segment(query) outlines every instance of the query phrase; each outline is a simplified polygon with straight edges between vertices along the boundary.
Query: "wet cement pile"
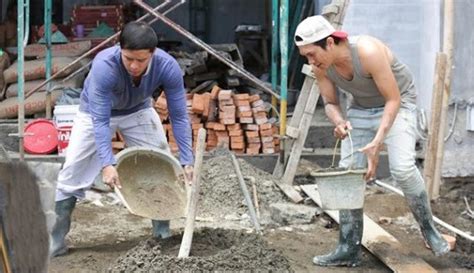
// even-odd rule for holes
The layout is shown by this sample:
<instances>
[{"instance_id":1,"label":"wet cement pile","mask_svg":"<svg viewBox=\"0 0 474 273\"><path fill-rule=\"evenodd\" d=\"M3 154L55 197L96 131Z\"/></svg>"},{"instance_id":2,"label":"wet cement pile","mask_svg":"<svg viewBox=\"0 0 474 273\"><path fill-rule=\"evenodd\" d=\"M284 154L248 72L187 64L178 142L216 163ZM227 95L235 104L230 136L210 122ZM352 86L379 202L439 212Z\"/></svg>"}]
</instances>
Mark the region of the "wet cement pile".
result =
<instances>
[{"instance_id":1,"label":"wet cement pile","mask_svg":"<svg viewBox=\"0 0 474 273\"><path fill-rule=\"evenodd\" d=\"M235 216L240 216L248 211L244 201L244 197L231 159L227 152L221 150L212 157L204 161L203 166L200 193L198 215L202 217L225 218L230 215ZM238 159L241 171L244 178L254 177L257 190L257 194L261 210L265 210L270 204L287 200L278 187L274 183L272 175L261 170L253 166L242 159ZM252 179L244 179L248 188L253 200L252 189Z\"/></svg>"},{"instance_id":2,"label":"wet cement pile","mask_svg":"<svg viewBox=\"0 0 474 273\"><path fill-rule=\"evenodd\" d=\"M218 229L203 229L194 233L191 252L189 258L177 258L181 241L182 235L177 235L167 239L163 240L148 239L129 251L124 255L118 258L114 265L109 268L109 272L160 272L164 271L168 272L215 271L246 271L287 272L291 271L289 262L279 251L272 249L265 243L261 237L255 234L242 231Z\"/></svg>"}]
</instances>

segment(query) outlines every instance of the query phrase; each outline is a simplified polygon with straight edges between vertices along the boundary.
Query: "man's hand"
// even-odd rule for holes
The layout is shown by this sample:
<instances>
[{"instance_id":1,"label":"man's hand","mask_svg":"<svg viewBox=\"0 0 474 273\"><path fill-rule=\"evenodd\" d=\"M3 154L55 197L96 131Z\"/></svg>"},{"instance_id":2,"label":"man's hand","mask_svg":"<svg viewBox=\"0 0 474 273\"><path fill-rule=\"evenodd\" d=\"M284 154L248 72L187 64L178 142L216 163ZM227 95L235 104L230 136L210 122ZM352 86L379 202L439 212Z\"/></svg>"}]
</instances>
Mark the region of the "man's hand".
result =
<instances>
[{"instance_id":1,"label":"man's hand","mask_svg":"<svg viewBox=\"0 0 474 273\"><path fill-rule=\"evenodd\" d=\"M348 132L348 131L352 130L352 127L349 121L340 121L336 126L334 130L334 136L339 139L343 139L347 136Z\"/></svg>"},{"instance_id":2,"label":"man's hand","mask_svg":"<svg viewBox=\"0 0 474 273\"><path fill-rule=\"evenodd\" d=\"M381 147L381 144L377 144L373 142L371 142L364 147L360 149L359 150L359 151L364 153L367 157L368 163L368 168L367 172L364 177L365 180L368 181L374 180L376 176L376 170L378 165L379 159L379 155Z\"/></svg>"},{"instance_id":3,"label":"man's hand","mask_svg":"<svg viewBox=\"0 0 474 273\"><path fill-rule=\"evenodd\" d=\"M121 186L119 179L118 174L118 173L115 167L111 165L104 167L102 171L102 178L104 183L113 189L116 185L120 190Z\"/></svg>"},{"instance_id":4,"label":"man's hand","mask_svg":"<svg viewBox=\"0 0 474 273\"><path fill-rule=\"evenodd\" d=\"M193 166L191 165L185 165L184 168L185 180L186 180L188 184L192 184L193 178L193 172L194 174Z\"/></svg>"}]
</instances>

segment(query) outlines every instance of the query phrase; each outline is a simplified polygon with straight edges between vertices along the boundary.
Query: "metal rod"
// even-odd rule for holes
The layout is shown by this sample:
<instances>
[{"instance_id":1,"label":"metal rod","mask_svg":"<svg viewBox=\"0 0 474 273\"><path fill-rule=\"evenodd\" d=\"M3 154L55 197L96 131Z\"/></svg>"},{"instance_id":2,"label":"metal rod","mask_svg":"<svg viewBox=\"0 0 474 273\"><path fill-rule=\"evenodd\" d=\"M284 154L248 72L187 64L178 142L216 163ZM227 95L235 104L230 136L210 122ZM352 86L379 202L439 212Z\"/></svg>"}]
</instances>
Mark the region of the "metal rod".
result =
<instances>
[{"instance_id":1,"label":"metal rod","mask_svg":"<svg viewBox=\"0 0 474 273\"><path fill-rule=\"evenodd\" d=\"M51 29L51 20L52 0L45 0L44 15L44 35L46 46L46 54L45 58L46 68L46 79L49 79L51 76L52 67L51 36L52 36ZM51 82L48 82L46 90L46 118L51 120L52 114L52 109L51 86Z\"/></svg>"},{"instance_id":2,"label":"metal rod","mask_svg":"<svg viewBox=\"0 0 474 273\"><path fill-rule=\"evenodd\" d=\"M471 235L463 231L458 229L453 226L448 224L440 219L433 215L433 220L440 225L449 230L464 238L465 238L471 241L474 241L474 236ZM380 186L390 190L402 196L404 196L403 192L400 190L379 180L375 180L375 183Z\"/></svg>"},{"instance_id":3,"label":"metal rod","mask_svg":"<svg viewBox=\"0 0 474 273\"><path fill-rule=\"evenodd\" d=\"M238 65L222 56L220 53L213 48L185 29L168 18L161 13L155 11L141 0L134 0L135 3L140 6L148 12L161 20L170 27L187 38L195 44L203 49L231 68L235 70L242 76L254 84L258 87L278 98L281 97L275 93L272 89L264 85L264 83L256 77Z\"/></svg>"},{"instance_id":4,"label":"metal rod","mask_svg":"<svg viewBox=\"0 0 474 273\"><path fill-rule=\"evenodd\" d=\"M261 233L261 228L256 215L255 209L252 202L250 195L250 194L246 185L242 174L240 168L238 161L234 154L230 152L231 159L235 169L240 185L242 191L248 208L250 213L250 216L255 227L257 233Z\"/></svg>"},{"instance_id":5,"label":"metal rod","mask_svg":"<svg viewBox=\"0 0 474 273\"><path fill-rule=\"evenodd\" d=\"M286 133L287 99L288 75L288 21L289 5L288 0L281 0L280 5L280 47L281 65L280 92L280 136L284 137Z\"/></svg>"},{"instance_id":6,"label":"metal rod","mask_svg":"<svg viewBox=\"0 0 474 273\"><path fill-rule=\"evenodd\" d=\"M271 81L273 90L277 90L278 72L278 65L279 43L279 0L272 0L272 40L271 63ZM272 115L275 116L277 115L278 99L272 95L272 104L273 108Z\"/></svg>"},{"instance_id":7,"label":"metal rod","mask_svg":"<svg viewBox=\"0 0 474 273\"><path fill-rule=\"evenodd\" d=\"M39 90L48 83L54 79L55 79L63 72L67 70L87 57L94 52L99 48L105 45L111 41L115 39L120 35L121 31L119 31L102 42L79 57L68 65L63 68L54 74L48 79L47 79L37 86L31 90L26 93L25 98L27 98L31 96L31 95ZM146 19L151 15L147 14L136 20L137 21L142 21ZM166 2L160 5L155 8L157 10L164 6L166 4L170 2L172 0L166 0ZM148 24L151 24L157 20L156 17L155 19L149 22Z\"/></svg>"},{"instance_id":8,"label":"metal rod","mask_svg":"<svg viewBox=\"0 0 474 273\"><path fill-rule=\"evenodd\" d=\"M24 33L24 22L25 0L20 0L22 1L18 1L17 12L17 54L17 69L18 81L17 79L18 87L18 126L19 148L19 157L20 161L24 161L24 146L23 148L24 136L24 102L25 98L24 93L24 49L23 45Z\"/></svg>"}]
</instances>

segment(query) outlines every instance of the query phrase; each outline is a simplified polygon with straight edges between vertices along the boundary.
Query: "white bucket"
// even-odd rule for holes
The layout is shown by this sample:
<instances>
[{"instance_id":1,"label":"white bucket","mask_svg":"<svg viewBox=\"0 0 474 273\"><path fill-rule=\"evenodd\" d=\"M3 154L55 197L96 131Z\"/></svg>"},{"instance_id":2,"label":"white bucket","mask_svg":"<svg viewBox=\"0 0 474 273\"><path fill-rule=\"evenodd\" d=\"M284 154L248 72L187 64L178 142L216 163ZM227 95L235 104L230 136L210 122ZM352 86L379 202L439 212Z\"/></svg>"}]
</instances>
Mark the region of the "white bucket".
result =
<instances>
[{"instance_id":1,"label":"white bucket","mask_svg":"<svg viewBox=\"0 0 474 273\"><path fill-rule=\"evenodd\" d=\"M69 142L69 139L74 120L79 110L79 105L56 105L54 109L54 122L56 127L58 131L58 155L64 156Z\"/></svg>"}]
</instances>

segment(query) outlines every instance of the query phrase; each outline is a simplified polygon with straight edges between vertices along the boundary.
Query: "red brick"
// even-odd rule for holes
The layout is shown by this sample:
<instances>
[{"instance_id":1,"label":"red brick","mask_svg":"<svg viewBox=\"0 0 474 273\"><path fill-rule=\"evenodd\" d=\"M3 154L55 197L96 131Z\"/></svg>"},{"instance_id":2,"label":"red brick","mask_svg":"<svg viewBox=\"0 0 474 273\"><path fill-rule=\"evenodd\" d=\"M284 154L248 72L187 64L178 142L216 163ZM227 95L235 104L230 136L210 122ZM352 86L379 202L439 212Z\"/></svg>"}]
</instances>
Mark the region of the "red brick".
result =
<instances>
[{"instance_id":1,"label":"red brick","mask_svg":"<svg viewBox=\"0 0 474 273\"><path fill-rule=\"evenodd\" d=\"M263 106L264 104L263 100L259 99L261 100L258 100L251 102L252 107L256 107Z\"/></svg>"},{"instance_id":2,"label":"red brick","mask_svg":"<svg viewBox=\"0 0 474 273\"><path fill-rule=\"evenodd\" d=\"M231 142L230 145L231 149L244 149L245 147L245 143L241 142L242 143L238 142Z\"/></svg>"},{"instance_id":3,"label":"red brick","mask_svg":"<svg viewBox=\"0 0 474 273\"><path fill-rule=\"evenodd\" d=\"M222 119L219 121L223 124L227 125L231 125L236 123L235 118L235 117L233 118L228 118Z\"/></svg>"},{"instance_id":4,"label":"red brick","mask_svg":"<svg viewBox=\"0 0 474 273\"><path fill-rule=\"evenodd\" d=\"M231 142L245 143L244 142L244 137L242 136L231 136L230 139L231 137Z\"/></svg>"},{"instance_id":5,"label":"red brick","mask_svg":"<svg viewBox=\"0 0 474 273\"><path fill-rule=\"evenodd\" d=\"M219 101L226 100L232 100L232 91L230 90L220 90L219 94L218 95L218 99Z\"/></svg>"},{"instance_id":6,"label":"red brick","mask_svg":"<svg viewBox=\"0 0 474 273\"><path fill-rule=\"evenodd\" d=\"M249 99L250 103L251 103L255 101L260 100L260 96L257 94L255 95L253 95L249 97Z\"/></svg>"},{"instance_id":7,"label":"red brick","mask_svg":"<svg viewBox=\"0 0 474 273\"><path fill-rule=\"evenodd\" d=\"M252 124L253 122L253 118L251 117L243 117L239 119L240 123L245 124Z\"/></svg>"},{"instance_id":8,"label":"red brick","mask_svg":"<svg viewBox=\"0 0 474 273\"><path fill-rule=\"evenodd\" d=\"M237 106L238 111L244 112L249 111L250 111L253 109L249 106Z\"/></svg>"},{"instance_id":9,"label":"red brick","mask_svg":"<svg viewBox=\"0 0 474 273\"><path fill-rule=\"evenodd\" d=\"M273 132L270 128L269 130L260 130L260 135L264 137L271 137L273 136Z\"/></svg>"},{"instance_id":10,"label":"red brick","mask_svg":"<svg viewBox=\"0 0 474 273\"><path fill-rule=\"evenodd\" d=\"M272 124L268 123L263 124L259 125L260 130L267 130L272 129Z\"/></svg>"},{"instance_id":11,"label":"red brick","mask_svg":"<svg viewBox=\"0 0 474 273\"><path fill-rule=\"evenodd\" d=\"M196 124L192 124L192 129L194 130L198 129L203 128L203 124L201 123L194 123Z\"/></svg>"},{"instance_id":12,"label":"red brick","mask_svg":"<svg viewBox=\"0 0 474 273\"><path fill-rule=\"evenodd\" d=\"M259 137L259 132L257 131L245 131L245 133L246 137L250 138L255 137Z\"/></svg>"},{"instance_id":13,"label":"red brick","mask_svg":"<svg viewBox=\"0 0 474 273\"><path fill-rule=\"evenodd\" d=\"M192 100L193 99L193 95L195 94L191 93L186 93L186 99L188 100Z\"/></svg>"},{"instance_id":14,"label":"red brick","mask_svg":"<svg viewBox=\"0 0 474 273\"><path fill-rule=\"evenodd\" d=\"M260 138L262 141L262 143L272 143L273 146L273 137L260 137Z\"/></svg>"},{"instance_id":15,"label":"red brick","mask_svg":"<svg viewBox=\"0 0 474 273\"><path fill-rule=\"evenodd\" d=\"M192 111L195 113L202 114L204 110L204 100L203 96L199 94L195 94L193 97L192 104Z\"/></svg>"},{"instance_id":16,"label":"red brick","mask_svg":"<svg viewBox=\"0 0 474 273\"><path fill-rule=\"evenodd\" d=\"M203 117L207 118L209 116L210 108L210 103L211 97L210 93L206 93L208 92L202 94L204 108L203 111Z\"/></svg>"},{"instance_id":17,"label":"red brick","mask_svg":"<svg viewBox=\"0 0 474 273\"><path fill-rule=\"evenodd\" d=\"M265 117L266 118L259 118L255 119L255 123L259 125L262 124L269 122L267 121L269 120Z\"/></svg>"},{"instance_id":18,"label":"red brick","mask_svg":"<svg viewBox=\"0 0 474 273\"><path fill-rule=\"evenodd\" d=\"M246 112L238 112L237 115L239 118L248 118L254 116L251 114L253 113L248 111Z\"/></svg>"},{"instance_id":19,"label":"red brick","mask_svg":"<svg viewBox=\"0 0 474 273\"><path fill-rule=\"evenodd\" d=\"M221 89L220 88L218 85L214 85L211 91L211 99L215 99L214 100L218 98L218 95Z\"/></svg>"},{"instance_id":20,"label":"red brick","mask_svg":"<svg viewBox=\"0 0 474 273\"><path fill-rule=\"evenodd\" d=\"M275 137L273 140L274 145L277 146L280 144L280 138L279 137Z\"/></svg>"},{"instance_id":21,"label":"red brick","mask_svg":"<svg viewBox=\"0 0 474 273\"><path fill-rule=\"evenodd\" d=\"M216 131L215 133L218 138L221 137L228 137L229 135L227 131Z\"/></svg>"},{"instance_id":22,"label":"red brick","mask_svg":"<svg viewBox=\"0 0 474 273\"><path fill-rule=\"evenodd\" d=\"M259 150L261 149L258 148L246 148L246 154L255 155L259 154Z\"/></svg>"},{"instance_id":23,"label":"red brick","mask_svg":"<svg viewBox=\"0 0 474 273\"><path fill-rule=\"evenodd\" d=\"M261 144L259 143L248 143L247 146L248 148L259 149L261 148Z\"/></svg>"},{"instance_id":24,"label":"red brick","mask_svg":"<svg viewBox=\"0 0 474 273\"><path fill-rule=\"evenodd\" d=\"M236 154L244 154L245 153L245 149L232 149L232 151Z\"/></svg>"},{"instance_id":25,"label":"red brick","mask_svg":"<svg viewBox=\"0 0 474 273\"><path fill-rule=\"evenodd\" d=\"M234 100L234 104L237 106L242 107L249 107L250 109L250 102L247 100Z\"/></svg>"},{"instance_id":26,"label":"red brick","mask_svg":"<svg viewBox=\"0 0 474 273\"><path fill-rule=\"evenodd\" d=\"M237 123L233 125L228 125L227 128L228 131L236 130L240 130L241 129L241 125L238 123Z\"/></svg>"},{"instance_id":27,"label":"red brick","mask_svg":"<svg viewBox=\"0 0 474 273\"><path fill-rule=\"evenodd\" d=\"M243 124L243 129L247 131L257 131L259 130L259 126L255 124L245 124L244 126Z\"/></svg>"},{"instance_id":28,"label":"red brick","mask_svg":"<svg viewBox=\"0 0 474 273\"><path fill-rule=\"evenodd\" d=\"M241 130L233 130L229 131L229 136L243 136L243 131Z\"/></svg>"},{"instance_id":29,"label":"red brick","mask_svg":"<svg viewBox=\"0 0 474 273\"><path fill-rule=\"evenodd\" d=\"M214 126L213 130L214 129L216 131L224 131L226 130L226 126L224 124L220 123L215 123Z\"/></svg>"},{"instance_id":30,"label":"red brick","mask_svg":"<svg viewBox=\"0 0 474 273\"><path fill-rule=\"evenodd\" d=\"M261 142L260 138L258 137L254 137L250 138L247 138L247 143L251 144L250 143L260 144Z\"/></svg>"},{"instance_id":31,"label":"red brick","mask_svg":"<svg viewBox=\"0 0 474 273\"><path fill-rule=\"evenodd\" d=\"M161 110L167 110L167 102L165 97L163 96L159 96L154 106L156 107L154 108L157 108Z\"/></svg>"},{"instance_id":32,"label":"red brick","mask_svg":"<svg viewBox=\"0 0 474 273\"><path fill-rule=\"evenodd\" d=\"M248 93L244 93L240 94L234 94L233 97L234 100L248 100L250 96L249 95Z\"/></svg>"}]
</instances>

